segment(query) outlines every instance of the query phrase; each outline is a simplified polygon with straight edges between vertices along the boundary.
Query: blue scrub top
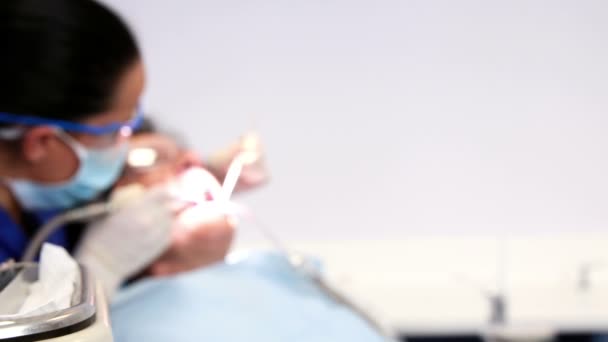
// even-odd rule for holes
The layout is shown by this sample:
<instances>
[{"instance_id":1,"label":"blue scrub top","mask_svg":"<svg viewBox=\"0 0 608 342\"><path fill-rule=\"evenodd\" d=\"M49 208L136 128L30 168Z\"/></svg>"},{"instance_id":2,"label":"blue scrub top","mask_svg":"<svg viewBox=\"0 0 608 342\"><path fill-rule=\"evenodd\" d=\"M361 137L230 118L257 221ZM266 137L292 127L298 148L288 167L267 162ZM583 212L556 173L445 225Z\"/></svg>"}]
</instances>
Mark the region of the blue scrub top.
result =
<instances>
[{"instance_id":1,"label":"blue scrub top","mask_svg":"<svg viewBox=\"0 0 608 342\"><path fill-rule=\"evenodd\" d=\"M26 230L15 222L13 220L5 209L0 207L0 263L12 258L17 261L21 259L31 237L27 235ZM60 212L56 211L50 211L46 211L32 212L25 215L35 228L34 232ZM47 241L54 244L67 248L69 247L69 240L65 229L63 228L53 233Z\"/></svg>"}]
</instances>

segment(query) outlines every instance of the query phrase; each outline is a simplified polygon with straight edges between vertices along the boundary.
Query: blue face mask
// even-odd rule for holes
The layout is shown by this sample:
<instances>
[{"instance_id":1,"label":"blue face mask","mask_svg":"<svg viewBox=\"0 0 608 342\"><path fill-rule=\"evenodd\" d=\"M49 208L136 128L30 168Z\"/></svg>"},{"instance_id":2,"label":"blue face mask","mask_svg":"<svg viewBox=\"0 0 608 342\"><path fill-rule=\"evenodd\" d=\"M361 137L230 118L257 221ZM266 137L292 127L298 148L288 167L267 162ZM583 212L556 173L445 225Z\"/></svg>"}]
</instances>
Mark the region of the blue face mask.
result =
<instances>
[{"instance_id":1,"label":"blue face mask","mask_svg":"<svg viewBox=\"0 0 608 342\"><path fill-rule=\"evenodd\" d=\"M9 180L5 181L18 201L24 209L29 210L67 209L93 199L112 186L119 177L125 164L128 151L128 144L126 140L109 147L101 149L85 147L73 138L62 131L58 129L58 135L77 155L79 162L78 170L70 180L62 183L47 184L34 182L27 180Z\"/></svg>"}]
</instances>

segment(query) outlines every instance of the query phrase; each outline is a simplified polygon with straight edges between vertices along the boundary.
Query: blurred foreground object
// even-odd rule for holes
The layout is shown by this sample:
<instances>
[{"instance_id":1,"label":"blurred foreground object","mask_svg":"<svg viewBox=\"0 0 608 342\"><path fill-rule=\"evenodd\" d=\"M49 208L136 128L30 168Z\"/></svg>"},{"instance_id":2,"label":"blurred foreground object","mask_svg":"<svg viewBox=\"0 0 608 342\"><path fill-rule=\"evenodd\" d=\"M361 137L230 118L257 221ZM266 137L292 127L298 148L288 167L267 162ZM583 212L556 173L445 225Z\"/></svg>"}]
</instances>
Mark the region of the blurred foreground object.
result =
<instances>
[{"instance_id":1,"label":"blurred foreground object","mask_svg":"<svg viewBox=\"0 0 608 342\"><path fill-rule=\"evenodd\" d=\"M16 263L10 262L0 265L0 311L0 341L81 341L104 342L113 341L106 300L102 288L86 268L76 264L63 248L47 244L43 248L40 264L34 263Z\"/></svg>"}]
</instances>

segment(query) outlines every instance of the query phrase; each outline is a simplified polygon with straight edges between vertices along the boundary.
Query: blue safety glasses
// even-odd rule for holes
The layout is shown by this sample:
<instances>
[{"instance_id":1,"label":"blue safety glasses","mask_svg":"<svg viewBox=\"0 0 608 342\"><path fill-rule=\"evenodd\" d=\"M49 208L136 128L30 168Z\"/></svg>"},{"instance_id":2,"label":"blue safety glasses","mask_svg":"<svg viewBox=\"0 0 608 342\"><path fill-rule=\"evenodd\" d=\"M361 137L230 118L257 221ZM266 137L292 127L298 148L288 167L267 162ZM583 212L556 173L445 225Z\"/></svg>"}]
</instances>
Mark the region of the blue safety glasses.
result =
<instances>
[{"instance_id":1,"label":"blue safety glasses","mask_svg":"<svg viewBox=\"0 0 608 342\"><path fill-rule=\"evenodd\" d=\"M81 133L97 136L116 135L129 135L140 126L143 120L143 114L141 110L141 106L138 106L132 119L127 122L118 123L112 123L100 126L88 125L70 121L50 119L33 116L20 115L8 113L0 112L0 123L11 124L25 126L39 126L44 125L53 126L66 132ZM24 131L24 127L8 127L0 129L0 138L9 139L14 139L20 137Z\"/></svg>"}]
</instances>

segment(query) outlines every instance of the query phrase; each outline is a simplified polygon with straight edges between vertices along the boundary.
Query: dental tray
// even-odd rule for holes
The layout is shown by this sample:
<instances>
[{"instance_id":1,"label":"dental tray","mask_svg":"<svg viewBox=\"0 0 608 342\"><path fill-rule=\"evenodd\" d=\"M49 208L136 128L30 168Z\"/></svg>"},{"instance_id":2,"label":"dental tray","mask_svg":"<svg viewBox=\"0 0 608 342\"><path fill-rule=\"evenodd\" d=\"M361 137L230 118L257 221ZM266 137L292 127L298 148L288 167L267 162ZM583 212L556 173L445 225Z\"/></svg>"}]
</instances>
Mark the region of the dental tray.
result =
<instances>
[{"instance_id":1,"label":"dental tray","mask_svg":"<svg viewBox=\"0 0 608 342\"><path fill-rule=\"evenodd\" d=\"M80 288L72 298L72 304L69 308L48 313L30 316L20 317L0 318L0 342L35 341L59 337L71 334L87 328L96 322L96 306L95 283L93 278L87 273L86 269L80 266L80 273L81 277ZM32 283L38 279L38 265L34 263L6 263L0 265L0 292L17 276L21 275L26 282Z\"/></svg>"}]
</instances>

